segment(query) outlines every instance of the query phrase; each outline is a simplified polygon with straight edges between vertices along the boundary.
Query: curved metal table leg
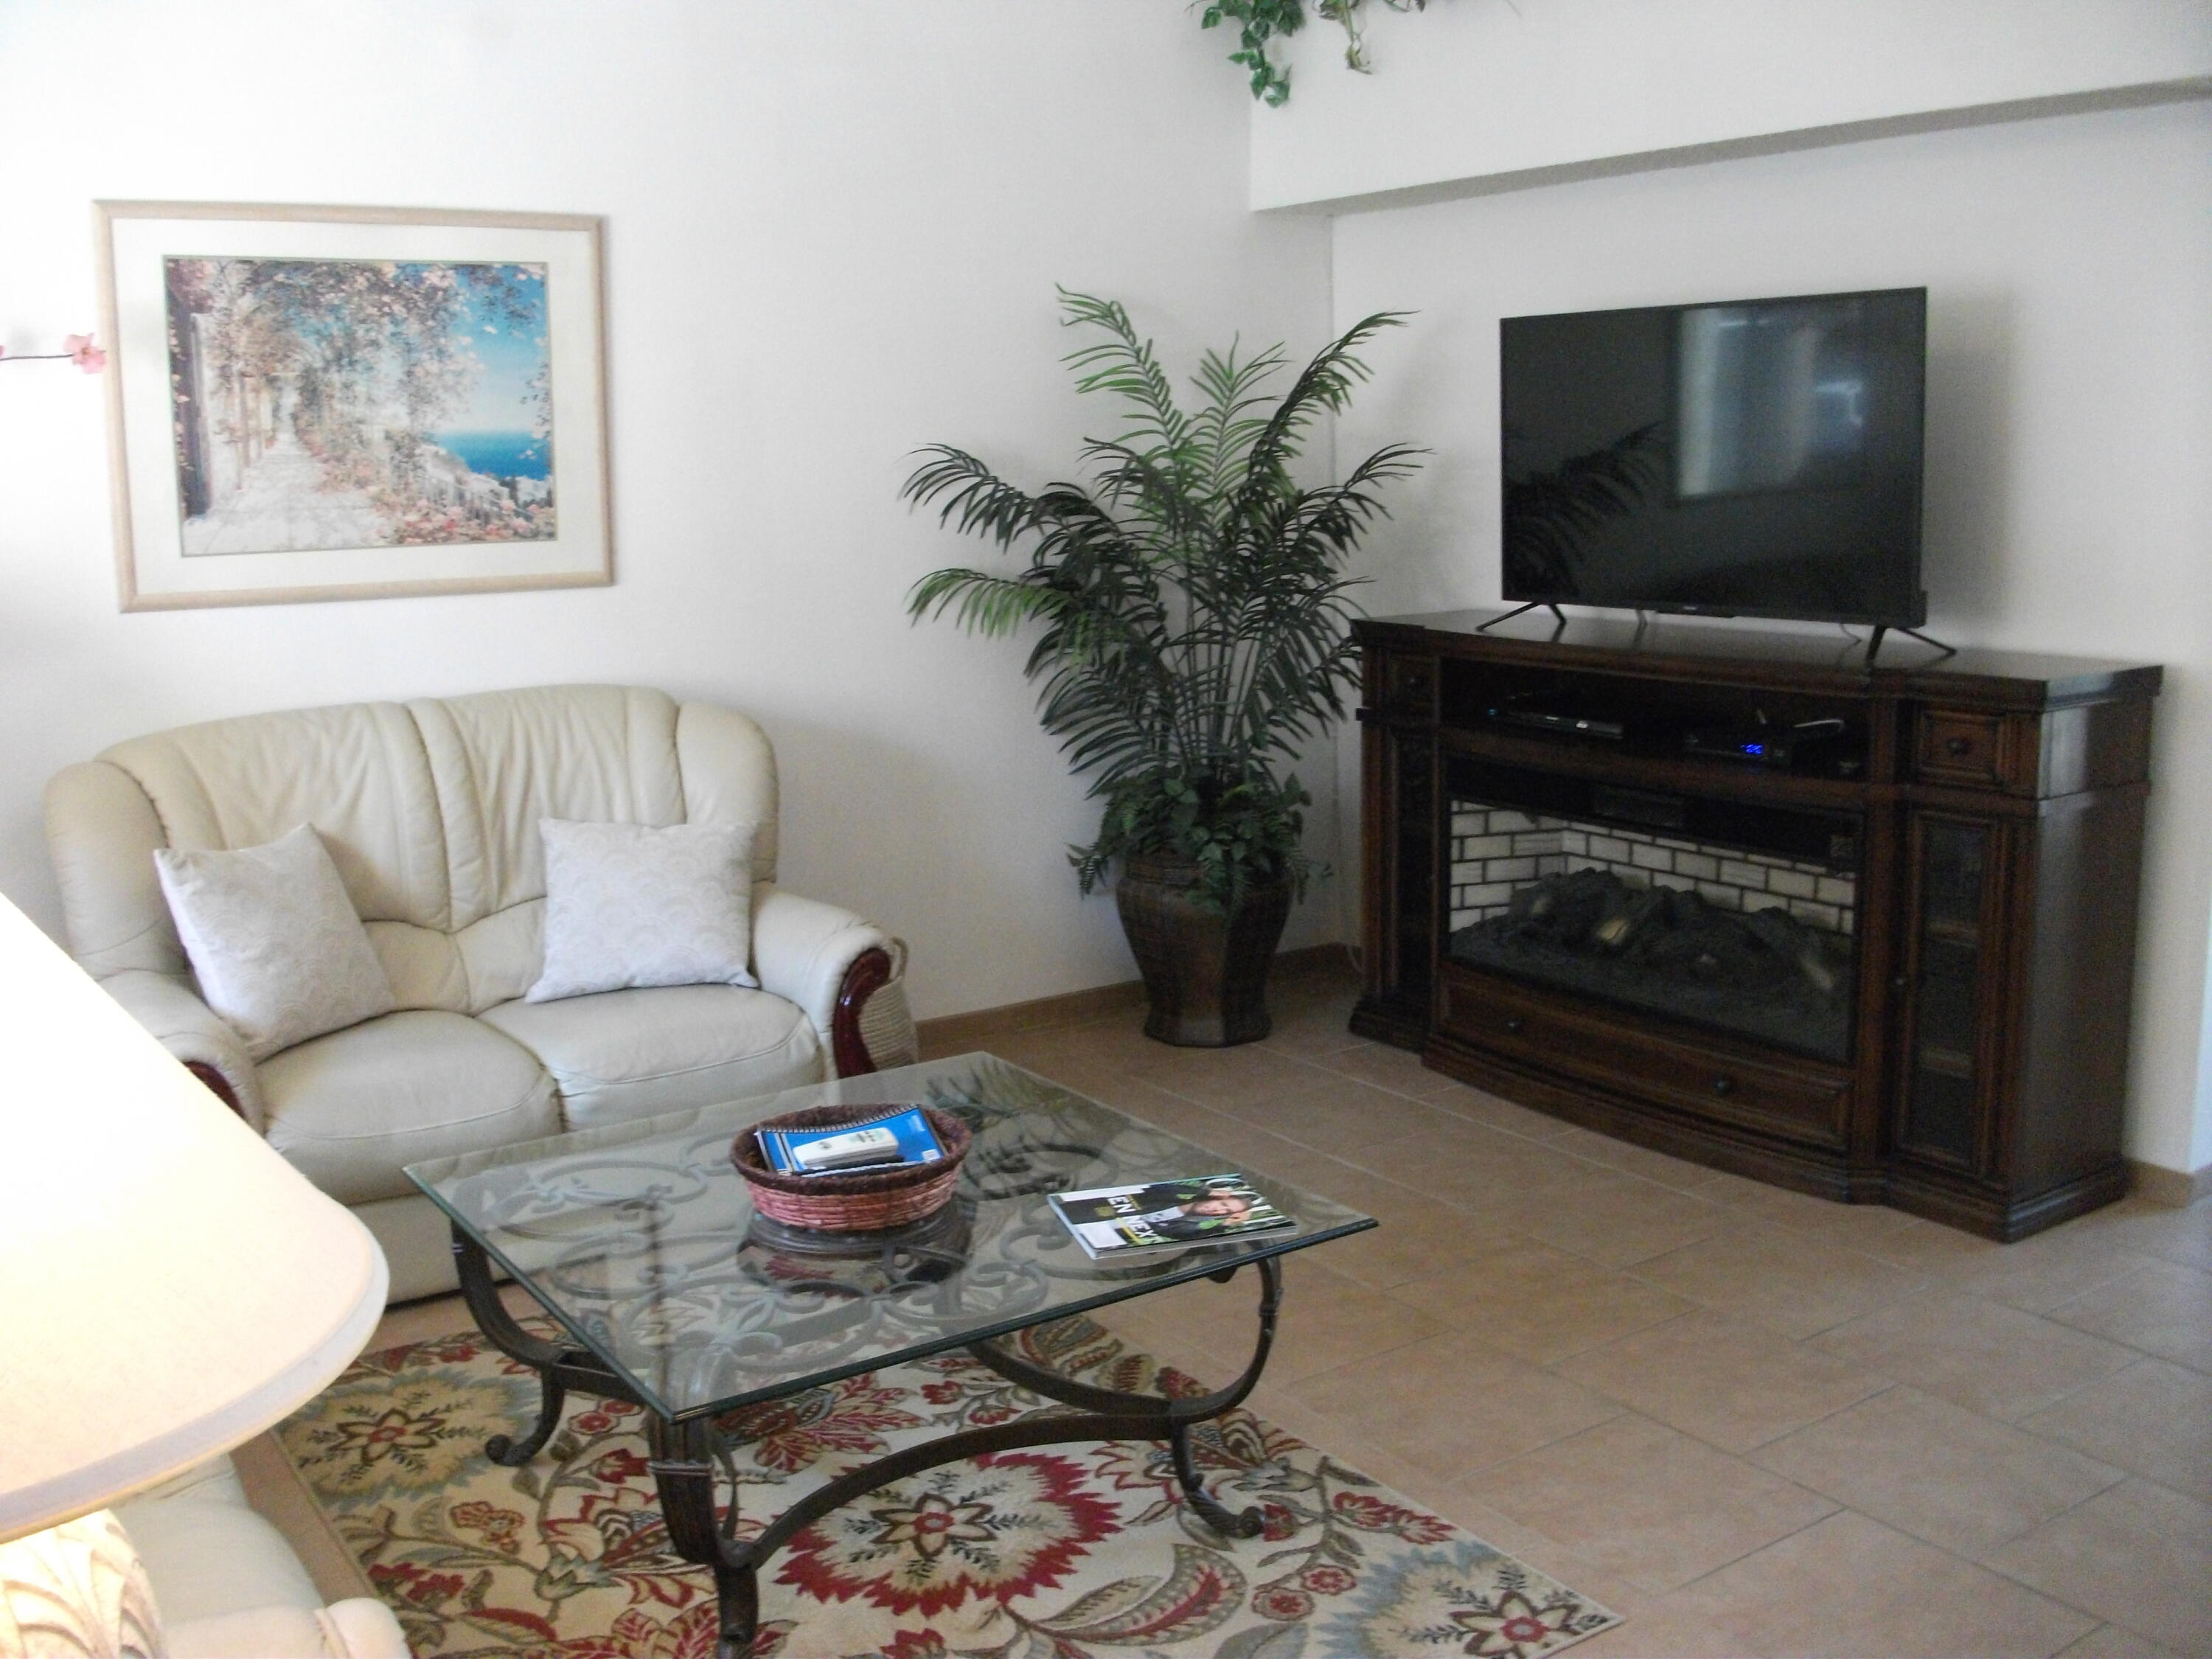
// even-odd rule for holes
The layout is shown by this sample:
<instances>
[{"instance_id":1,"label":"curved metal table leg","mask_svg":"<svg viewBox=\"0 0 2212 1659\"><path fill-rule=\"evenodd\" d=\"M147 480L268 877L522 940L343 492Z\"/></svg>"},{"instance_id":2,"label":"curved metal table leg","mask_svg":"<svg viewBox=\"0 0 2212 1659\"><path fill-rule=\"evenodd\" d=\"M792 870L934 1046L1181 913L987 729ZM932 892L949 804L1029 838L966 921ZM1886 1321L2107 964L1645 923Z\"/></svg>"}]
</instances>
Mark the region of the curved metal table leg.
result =
<instances>
[{"instance_id":1,"label":"curved metal table leg","mask_svg":"<svg viewBox=\"0 0 2212 1659\"><path fill-rule=\"evenodd\" d=\"M1262 1283L1258 1330L1251 1358L1236 1381L1201 1396L1173 1400L1091 1388L1037 1367L987 1342L970 1345L968 1352L1000 1375L1048 1398L1094 1413L1120 1415L1146 1413L1158 1418L1156 1428L1146 1437L1168 1441L1178 1478L1193 1508L1218 1532L1235 1538L1258 1536L1265 1523L1256 1506L1232 1512L1205 1491L1190 1449L1189 1432L1194 1425L1222 1416L1243 1402L1256 1384L1271 1351L1283 1295L1279 1262L1271 1256L1257 1262ZM1210 1277L1224 1283L1234 1275L1234 1267Z\"/></svg>"},{"instance_id":2,"label":"curved metal table leg","mask_svg":"<svg viewBox=\"0 0 2212 1659\"><path fill-rule=\"evenodd\" d=\"M1041 1415L957 1432L888 1455L824 1484L795 1504L752 1540L733 1539L736 1492L728 1522L718 1525L715 1498L715 1430L707 1417L665 1419L586 1352L543 1340L521 1328L500 1304L484 1252L456 1227L454 1244L464 1292L484 1335L503 1352L538 1370L543 1391L540 1417L528 1437L508 1444L501 1436L486 1444L495 1460L513 1465L528 1460L550 1436L568 1387L647 1406L650 1461L672 1547L684 1559L711 1569L720 1614L715 1659L750 1659L758 1623L758 1571L794 1534L856 1498L928 1468L994 1452L1085 1440L1153 1439L1168 1442L1179 1482L1194 1510L1225 1536L1255 1537L1263 1525L1257 1508L1232 1512L1205 1491L1188 1441L1191 1429L1239 1406L1256 1384L1272 1347L1283 1293L1279 1262L1271 1256L1257 1261L1262 1284L1257 1336L1249 1364L1233 1382L1200 1396L1176 1399L1101 1389L1044 1370L985 1340L969 1344L967 1351L1000 1376L1077 1411ZM1226 1280L1234 1268L1208 1277Z\"/></svg>"},{"instance_id":3,"label":"curved metal table leg","mask_svg":"<svg viewBox=\"0 0 2212 1659\"><path fill-rule=\"evenodd\" d=\"M496 1464L514 1468L526 1463L543 1449L559 1424L566 1393L565 1385L550 1372L540 1372L541 1401L538 1418L528 1434L518 1441L504 1434L490 1436L484 1443L485 1455Z\"/></svg>"},{"instance_id":4,"label":"curved metal table leg","mask_svg":"<svg viewBox=\"0 0 2212 1659\"><path fill-rule=\"evenodd\" d=\"M1190 1506L1217 1532L1231 1538L1247 1539L1259 1536L1264 1529L1264 1516L1257 1506L1249 1506L1240 1510L1231 1510L1205 1490L1191 1452L1188 1425L1177 1424L1172 1428L1169 1438L1176 1470Z\"/></svg>"},{"instance_id":5,"label":"curved metal table leg","mask_svg":"<svg viewBox=\"0 0 2212 1659\"><path fill-rule=\"evenodd\" d=\"M654 1478L671 1543L682 1559L709 1566L714 1578L719 1625L715 1659L750 1659L758 1619L757 1570L760 1556L748 1545L737 1545L716 1522L711 1421L699 1418L674 1423L648 1413L649 1468ZM734 1523L737 1493L732 1490L731 1521Z\"/></svg>"},{"instance_id":6,"label":"curved metal table leg","mask_svg":"<svg viewBox=\"0 0 2212 1659\"><path fill-rule=\"evenodd\" d=\"M586 1350L548 1341L526 1330L513 1318L500 1298L485 1250L455 1224L453 1246L462 1293L482 1334L501 1352L537 1371L542 1393L538 1415L531 1431L519 1441L503 1434L488 1437L485 1452L493 1462L505 1467L520 1467L540 1452L557 1428L568 1388L639 1403L633 1391Z\"/></svg>"}]
</instances>

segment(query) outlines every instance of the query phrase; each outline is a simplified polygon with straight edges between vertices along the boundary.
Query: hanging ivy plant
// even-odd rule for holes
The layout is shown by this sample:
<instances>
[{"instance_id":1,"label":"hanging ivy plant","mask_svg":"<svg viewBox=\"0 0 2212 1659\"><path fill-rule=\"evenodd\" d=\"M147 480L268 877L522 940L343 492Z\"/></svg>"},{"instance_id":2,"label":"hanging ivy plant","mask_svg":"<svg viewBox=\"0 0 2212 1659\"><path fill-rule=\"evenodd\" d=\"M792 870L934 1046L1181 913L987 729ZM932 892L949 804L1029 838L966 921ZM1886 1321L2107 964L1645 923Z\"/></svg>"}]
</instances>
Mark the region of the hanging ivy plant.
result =
<instances>
[{"instance_id":1,"label":"hanging ivy plant","mask_svg":"<svg viewBox=\"0 0 2212 1659\"><path fill-rule=\"evenodd\" d=\"M1253 96L1272 106L1281 106L1290 94L1289 71L1277 64L1268 51L1271 40L1297 33L1306 21L1305 0L1204 0L1200 27L1210 29L1229 21L1238 26L1240 44L1230 60L1248 70ZM1347 37L1346 66L1363 74L1372 69L1365 51L1359 13L1366 0L1314 0L1315 15L1343 27ZM1382 0L1394 10L1425 10L1428 0Z\"/></svg>"}]
</instances>

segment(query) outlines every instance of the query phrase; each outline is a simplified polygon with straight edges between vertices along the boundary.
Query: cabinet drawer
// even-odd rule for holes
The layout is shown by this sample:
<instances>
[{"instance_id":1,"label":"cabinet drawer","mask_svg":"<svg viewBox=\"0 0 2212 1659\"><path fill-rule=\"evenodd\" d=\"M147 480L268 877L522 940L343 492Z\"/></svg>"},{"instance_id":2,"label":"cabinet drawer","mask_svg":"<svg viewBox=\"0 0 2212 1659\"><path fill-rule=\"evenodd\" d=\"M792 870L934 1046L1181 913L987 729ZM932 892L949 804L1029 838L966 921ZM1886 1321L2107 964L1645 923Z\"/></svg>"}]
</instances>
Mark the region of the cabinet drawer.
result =
<instances>
[{"instance_id":1,"label":"cabinet drawer","mask_svg":"<svg viewBox=\"0 0 2212 1659\"><path fill-rule=\"evenodd\" d=\"M2023 769L2014 751L2021 749L2014 726L2004 716L1925 708L1917 718L1914 767L1918 776L1928 781L1976 786L2032 787L2032 764Z\"/></svg>"},{"instance_id":2,"label":"cabinet drawer","mask_svg":"<svg viewBox=\"0 0 2212 1659\"><path fill-rule=\"evenodd\" d=\"M1446 1033L1510 1060L1711 1120L1729 1121L1766 1133L1832 1147L1844 1145L1850 1084L1845 1075L1813 1061L1761 1060L1738 1051L1655 1034L1589 1006L1569 1007L1492 977L1447 965L1441 990L1439 1024Z\"/></svg>"}]
</instances>

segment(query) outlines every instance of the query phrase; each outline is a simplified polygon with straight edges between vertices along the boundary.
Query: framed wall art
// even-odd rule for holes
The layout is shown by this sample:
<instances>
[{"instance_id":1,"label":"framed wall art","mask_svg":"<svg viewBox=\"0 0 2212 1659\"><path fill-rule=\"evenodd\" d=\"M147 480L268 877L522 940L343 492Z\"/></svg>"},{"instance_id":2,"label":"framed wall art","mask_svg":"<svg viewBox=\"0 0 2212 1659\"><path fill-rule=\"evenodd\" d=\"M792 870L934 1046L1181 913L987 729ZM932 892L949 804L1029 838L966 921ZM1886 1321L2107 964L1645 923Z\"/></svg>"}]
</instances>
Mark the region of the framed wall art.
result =
<instances>
[{"instance_id":1,"label":"framed wall art","mask_svg":"<svg viewBox=\"0 0 2212 1659\"><path fill-rule=\"evenodd\" d=\"M121 602L126 611L596 585L612 580L599 220L593 217L392 209L106 202L95 204L106 335L114 348L108 391Z\"/></svg>"}]
</instances>

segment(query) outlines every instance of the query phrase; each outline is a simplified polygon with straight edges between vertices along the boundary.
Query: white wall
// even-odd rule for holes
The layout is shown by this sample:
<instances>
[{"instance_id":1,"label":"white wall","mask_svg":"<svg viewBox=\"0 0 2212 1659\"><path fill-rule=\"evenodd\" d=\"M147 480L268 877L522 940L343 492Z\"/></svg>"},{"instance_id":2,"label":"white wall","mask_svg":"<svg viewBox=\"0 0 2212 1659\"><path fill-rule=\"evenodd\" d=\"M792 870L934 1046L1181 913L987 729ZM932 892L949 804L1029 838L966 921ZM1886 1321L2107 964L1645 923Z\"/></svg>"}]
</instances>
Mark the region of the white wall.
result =
<instances>
[{"instance_id":1,"label":"white wall","mask_svg":"<svg viewBox=\"0 0 2212 1659\"><path fill-rule=\"evenodd\" d=\"M2194 103L2013 123L1648 173L1347 216L1336 221L1335 304L1340 323L1384 307L1418 308L1407 370L1389 377L1339 428L1341 453L1409 431L1437 452L1375 550L1382 579L1370 604L1382 614L1496 601L1498 588L1497 320L1504 315L1722 297L1924 284L1931 290L1925 569L1932 633L1948 640L2164 662L2166 688L2159 705L2136 1018L2129 1152L2172 1170L2212 1163L2212 1115L2200 1103L2198 1063L2212 884L2212 106Z\"/></svg>"},{"instance_id":2,"label":"white wall","mask_svg":"<svg viewBox=\"0 0 2212 1659\"><path fill-rule=\"evenodd\" d=\"M899 597L916 574L981 552L906 514L895 496L915 443L958 441L1032 480L1058 475L1100 418L1065 388L1052 283L1121 295L1176 353L1236 331L1310 347L1330 325L1328 225L1245 210L1748 137L2203 73L2211 57L2203 0L1455 0L1409 17L1371 8L1378 74L1344 74L1326 27L1306 37L1292 104L1252 112L1235 73L1179 4L1100 9L1085 0L650 0L618 8L586 0L11 1L0 6L0 153L10 160L0 241L0 345L43 350L94 314L88 204L96 198L352 202L594 212L607 216L618 586L608 590L119 616L114 605L100 384L61 364L0 368L0 890L54 925L37 793L55 769L137 731L265 708L572 679L640 680L751 709L769 725L785 765L789 880L866 908L912 939L924 1013L989 1006L1129 976L1109 904L1078 902L1060 850L1096 821L1033 720L1018 647L905 624ZM1370 607L1387 613L1495 595L1494 322L1511 312L1923 281L1934 291L1929 564L1936 629L1955 638L2165 660L2130 1150L2177 1169L2212 1160L2212 1113L2195 1109L2212 866L2212 632L2208 111L2186 106L2012 124L1553 186L1337 221L1335 322L1382 307L1419 307L1417 328L1385 342L1339 451L1410 435L1437 447L1393 524ZM1293 922L1293 944L1337 933L1356 900L1346 881ZM1884 49L1834 75L1837 18ZM1327 777L1309 769L1324 857L1339 817Z\"/></svg>"},{"instance_id":3,"label":"white wall","mask_svg":"<svg viewBox=\"0 0 2212 1659\"><path fill-rule=\"evenodd\" d=\"M1327 331L1326 225L1258 219L1246 212L1245 94L1178 3L1100 9L1088 0L363 0L332 5L289 0L10 0L0 8L0 155L9 158L0 226L0 345L46 350L95 315L89 204L96 198L441 205L605 215L617 586L576 592L118 615L112 570L101 386L64 363L0 366L0 889L51 927L58 919L40 831L39 791L52 770L137 732L263 708L571 680L637 681L749 709L768 725L783 763L787 882L865 909L913 942L915 997L924 1015L985 1006L1133 976L1109 900L1079 901L1063 851L1097 820L1034 719L1019 647L905 623L901 595L921 571L984 554L907 514L896 497L916 444L954 441L1034 483L1064 475L1105 412L1075 398L1060 366L1054 282L1121 297L1179 357L1235 333L1313 348ZM1334 929L1333 900L1293 923L1292 944ZM1316 850L1327 856L1334 810L1323 764Z\"/></svg>"},{"instance_id":4,"label":"white wall","mask_svg":"<svg viewBox=\"0 0 2212 1659\"><path fill-rule=\"evenodd\" d=\"M1391 191L1492 188L1515 177L1590 172L1708 149L1808 143L1890 127L1942 125L2037 102L2113 100L2212 76L2212 6L2201 0L1443 0L1419 15L1364 7L1373 75L1350 74L1341 66L1342 31L1314 23L1289 44L1294 90L1287 106L1256 115L1252 126L1252 204L1260 208L1352 201Z\"/></svg>"}]
</instances>

